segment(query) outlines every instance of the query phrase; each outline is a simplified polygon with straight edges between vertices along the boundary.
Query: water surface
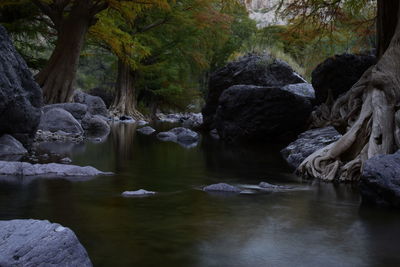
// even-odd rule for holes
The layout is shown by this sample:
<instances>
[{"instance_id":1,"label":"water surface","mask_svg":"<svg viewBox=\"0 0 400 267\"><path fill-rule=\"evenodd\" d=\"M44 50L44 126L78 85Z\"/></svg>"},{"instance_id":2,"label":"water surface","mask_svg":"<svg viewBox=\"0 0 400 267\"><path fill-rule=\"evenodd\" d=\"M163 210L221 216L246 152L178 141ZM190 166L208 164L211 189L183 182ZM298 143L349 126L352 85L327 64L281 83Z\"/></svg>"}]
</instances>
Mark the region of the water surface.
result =
<instances>
[{"instance_id":1,"label":"water surface","mask_svg":"<svg viewBox=\"0 0 400 267\"><path fill-rule=\"evenodd\" d=\"M117 125L104 143L98 144L64 145L58 148L60 152L70 153L73 163L79 165L90 165L104 171L113 171L116 175L96 178L79 182L60 180L40 179L25 183L4 178L0 183L0 219L32 218L49 220L71 228L86 248L95 266L263 266L400 266L400 215L393 211L359 207L360 199L356 188L350 186L303 182L294 176L279 156L279 147L227 147L205 137L197 148L185 149L177 144L160 142L153 136L145 136L135 133L135 125ZM209 194L197 189L204 185L221 182L256 185L261 181L292 186L301 189L288 192L252 195L239 195ZM161 192L155 196L144 198L124 198L119 195L124 191L142 189Z\"/></svg>"}]
</instances>

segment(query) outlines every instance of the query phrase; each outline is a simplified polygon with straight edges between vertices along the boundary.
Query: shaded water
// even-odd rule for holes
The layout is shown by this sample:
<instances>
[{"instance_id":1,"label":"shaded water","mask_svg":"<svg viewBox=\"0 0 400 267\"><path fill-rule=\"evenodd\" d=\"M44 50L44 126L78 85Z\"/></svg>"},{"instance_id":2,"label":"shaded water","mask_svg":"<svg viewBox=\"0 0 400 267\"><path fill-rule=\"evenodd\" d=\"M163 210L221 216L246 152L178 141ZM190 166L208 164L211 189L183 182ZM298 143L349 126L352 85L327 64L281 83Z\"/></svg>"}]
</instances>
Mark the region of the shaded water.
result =
<instances>
[{"instance_id":1,"label":"shaded water","mask_svg":"<svg viewBox=\"0 0 400 267\"><path fill-rule=\"evenodd\" d=\"M400 266L400 215L393 211L360 208L358 191L350 186L319 183L310 184L302 182L291 174L284 162L280 159L277 147L229 148L205 138L199 147L186 149L176 144L157 141L155 137L136 134L134 125L117 125L103 144L93 144L62 146L57 149L69 151L75 165L91 165L101 170L116 172L115 176L94 178L88 181L74 182L63 180L35 180L27 184L5 180L0 183L0 219L30 218L50 220L71 228L86 248L95 266L295 266ZM255 195L231 195L209 194L196 189L203 185L220 182L235 184L257 184L261 181L280 184L287 184L307 190ZM142 188L161 193L147 198L123 198L119 195L125 190L136 190Z\"/></svg>"}]
</instances>

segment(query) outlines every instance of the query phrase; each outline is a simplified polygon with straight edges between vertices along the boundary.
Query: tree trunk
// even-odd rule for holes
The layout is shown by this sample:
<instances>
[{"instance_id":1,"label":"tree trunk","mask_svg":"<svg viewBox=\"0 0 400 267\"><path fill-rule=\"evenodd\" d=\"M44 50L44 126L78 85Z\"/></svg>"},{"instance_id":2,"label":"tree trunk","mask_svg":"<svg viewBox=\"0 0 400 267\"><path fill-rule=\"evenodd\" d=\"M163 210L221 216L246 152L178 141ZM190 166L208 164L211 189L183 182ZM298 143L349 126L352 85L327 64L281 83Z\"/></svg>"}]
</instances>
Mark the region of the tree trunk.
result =
<instances>
[{"instance_id":1,"label":"tree trunk","mask_svg":"<svg viewBox=\"0 0 400 267\"><path fill-rule=\"evenodd\" d=\"M304 160L297 170L299 174L306 177L317 178L331 181L337 179L343 181L355 181L359 179L364 161L378 154L389 154L395 152L400 146L400 24L398 19L400 15L399 2L392 0L379 0L378 5L378 24L377 22L379 48L378 53L379 60L377 64L366 71L358 82L344 95L335 102L327 117L331 124L340 129L345 129L345 134L336 142L314 153Z\"/></svg>"},{"instance_id":2,"label":"tree trunk","mask_svg":"<svg viewBox=\"0 0 400 267\"><path fill-rule=\"evenodd\" d=\"M62 22L58 31L58 37L55 49L52 54L47 64L41 72L36 76L36 80L42 88L45 104L70 102L73 94L80 54L84 41L85 36L89 28L92 19L79 13L77 14L72 14Z\"/></svg>"},{"instance_id":3,"label":"tree trunk","mask_svg":"<svg viewBox=\"0 0 400 267\"><path fill-rule=\"evenodd\" d=\"M116 95L112 105L111 104L110 112L115 116L130 116L137 120L145 119L144 117L136 108L136 103L135 80L135 73L132 71L130 66L119 59L118 64L118 75L116 87Z\"/></svg>"}]
</instances>

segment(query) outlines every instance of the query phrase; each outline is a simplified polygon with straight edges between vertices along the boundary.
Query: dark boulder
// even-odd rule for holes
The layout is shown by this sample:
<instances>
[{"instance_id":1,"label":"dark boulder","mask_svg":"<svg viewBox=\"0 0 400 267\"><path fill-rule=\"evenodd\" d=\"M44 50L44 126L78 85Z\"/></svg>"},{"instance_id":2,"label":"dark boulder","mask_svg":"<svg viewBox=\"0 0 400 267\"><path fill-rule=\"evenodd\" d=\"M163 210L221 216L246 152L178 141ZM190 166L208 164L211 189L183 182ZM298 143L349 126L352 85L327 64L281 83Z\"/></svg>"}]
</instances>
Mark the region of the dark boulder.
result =
<instances>
[{"instance_id":1,"label":"dark boulder","mask_svg":"<svg viewBox=\"0 0 400 267\"><path fill-rule=\"evenodd\" d=\"M46 221L32 220L22 220L0 221L0 266L82 266L80 267L93 266L85 249L80 243L73 231L60 225Z\"/></svg>"},{"instance_id":2,"label":"dark boulder","mask_svg":"<svg viewBox=\"0 0 400 267\"><path fill-rule=\"evenodd\" d=\"M47 105L43 107L43 111L45 114L48 110L56 108L60 108L65 110L69 112L74 118L78 120L82 120L87 112L89 110L88 109L87 105L78 103L61 103L59 104L55 104Z\"/></svg>"},{"instance_id":3,"label":"dark boulder","mask_svg":"<svg viewBox=\"0 0 400 267\"><path fill-rule=\"evenodd\" d=\"M295 169L309 156L316 151L338 140L342 136L332 127L324 127L326 128L321 128L309 130L299 135L297 140L291 143L285 148L281 150L281 154L290 166Z\"/></svg>"},{"instance_id":4,"label":"dark boulder","mask_svg":"<svg viewBox=\"0 0 400 267\"><path fill-rule=\"evenodd\" d=\"M312 73L312 84L315 90L316 98L316 103L319 104L324 103L327 99L330 91L334 100L347 91L356 83L367 69L376 63L376 57L371 55L341 54L327 59L319 65L317 67Z\"/></svg>"},{"instance_id":5,"label":"dark boulder","mask_svg":"<svg viewBox=\"0 0 400 267\"><path fill-rule=\"evenodd\" d=\"M214 118L218 105L218 101L223 91L234 85L249 85L281 87L290 84L303 83L306 81L295 73L291 67L286 63L278 59L274 59L267 55L262 55L250 54L230 63L225 66L217 70L210 75L208 96L206 102L206 104L202 111L203 117L203 128L210 130L214 127Z\"/></svg>"},{"instance_id":6,"label":"dark boulder","mask_svg":"<svg viewBox=\"0 0 400 267\"><path fill-rule=\"evenodd\" d=\"M40 88L33 79L32 75L25 62L22 58L16 51L4 28L0 25L0 126L0 135L7 134L11 134L22 142L27 144L33 138L40 121L42 101L42 93Z\"/></svg>"},{"instance_id":7,"label":"dark boulder","mask_svg":"<svg viewBox=\"0 0 400 267\"><path fill-rule=\"evenodd\" d=\"M229 143L241 141L247 142L268 141L266 142L285 141L297 136L305 127L307 121L312 109L312 105L307 99L275 87L266 87L242 85L236 85L224 91L220 98L216 118L216 128L221 139Z\"/></svg>"},{"instance_id":8,"label":"dark boulder","mask_svg":"<svg viewBox=\"0 0 400 267\"><path fill-rule=\"evenodd\" d=\"M83 134L83 130L81 125L70 113L63 109L58 108L48 109L50 110L43 114L40 122L39 129L43 131L55 132L60 131L67 133L79 134Z\"/></svg>"},{"instance_id":9,"label":"dark boulder","mask_svg":"<svg viewBox=\"0 0 400 267\"><path fill-rule=\"evenodd\" d=\"M108 117L109 115L107 108L104 102L100 97L91 95L83 92L79 90L76 90L74 96L74 102L84 104L88 106L88 112L93 115L99 115L103 116Z\"/></svg>"},{"instance_id":10,"label":"dark boulder","mask_svg":"<svg viewBox=\"0 0 400 267\"><path fill-rule=\"evenodd\" d=\"M359 186L363 204L371 204L381 206L400 208L400 150L394 154L388 155L379 155L367 160L364 164Z\"/></svg>"}]
</instances>

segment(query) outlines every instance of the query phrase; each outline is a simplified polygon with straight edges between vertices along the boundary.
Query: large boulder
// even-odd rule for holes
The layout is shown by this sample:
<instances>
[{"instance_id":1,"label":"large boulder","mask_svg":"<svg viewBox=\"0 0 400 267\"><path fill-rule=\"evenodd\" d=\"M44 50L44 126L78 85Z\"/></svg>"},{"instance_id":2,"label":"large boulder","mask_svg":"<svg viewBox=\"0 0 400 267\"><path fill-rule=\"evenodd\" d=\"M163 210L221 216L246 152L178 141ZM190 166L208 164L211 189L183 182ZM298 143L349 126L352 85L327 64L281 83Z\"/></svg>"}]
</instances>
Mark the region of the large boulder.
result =
<instances>
[{"instance_id":1,"label":"large boulder","mask_svg":"<svg viewBox=\"0 0 400 267\"><path fill-rule=\"evenodd\" d=\"M10 135L4 135L0 137L0 159L13 160L18 160L22 157L20 156L27 154L28 152L21 143L12 136Z\"/></svg>"},{"instance_id":2,"label":"large boulder","mask_svg":"<svg viewBox=\"0 0 400 267\"><path fill-rule=\"evenodd\" d=\"M281 151L281 154L288 164L294 169L298 168L299 165L310 155L316 151L338 140L342 136L332 127L324 127L326 128L321 128L309 130L299 135L297 140L291 143Z\"/></svg>"},{"instance_id":3,"label":"large boulder","mask_svg":"<svg viewBox=\"0 0 400 267\"><path fill-rule=\"evenodd\" d=\"M243 85L272 86L281 87L290 84L303 83L306 81L295 73L291 67L286 63L280 60L271 58L269 55L262 55L250 54L230 63L225 66L217 70L210 75L208 96L206 102L206 104L202 111L204 123L203 124L203 128L210 130L214 127L214 118L218 105L219 99L223 91L234 85Z\"/></svg>"},{"instance_id":4,"label":"large boulder","mask_svg":"<svg viewBox=\"0 0 400 267\"><path fill-rule=\"evenodd\" d=\"M317 67L312 73L312 84L315 90L316 98L316 103L319 104L323 103L327 100L329 93L334 100L349 90L360 78L366 70L376 63L376 57L372 55L341 54L327 59L319 65Z\"/></svg>"},{"instance_id":5,"label":"large boulder","mask_svg":"<svg viewBox=\"0 0 400 267\"><path fill-rule=\"evenodd\" d=\"M63 109L70 113L75 119L79 120L79 121L83 119L88 110L88 109L87 105L78 103L62 103L58 104L53 104L47 105L42 108L43 112L45 113L51 109L58 108Z\"/></svg>"},{"instance_id":6,"label":"large boulder","mask_svg":"<svg viewBox=\"0 0 400 267\"><path fill-rule=\"evenodd\" d=\"M400 150L394 154L388 155L379 155L367 160L364 164L359 186L360 191L362 198L362 202L365 204L370 204L382 206L386 206L400 208Z\"/></svg>"},{"instance_id":7,"label":"large boulder","mask_svg":"<svg viewBox=\"0 0 400 267\"><path fill-rule=\"evenodd\" d=\"M83 119L81 124L86 134L87 135L91 137L102 137L108 135L110 132L110 127L108 123L104 119L104 117L97 115L92 116L88 112Z\"/></svg>"},{"instance_id":8,"label":"large boulder","mask_svg":"<svg viewBox=\"0 0 400 267\"><path fill-rule=\"evenodd\" d=\"M266 87L242 85L236 85L224 91L220 98L218 109L216 115L216 128L221 139L229 143L242 141L247 142L268 141L266 142L285 141L296 136L303 130L305 126L312 109L311 103L305 98L291 93L276 87Z\"/></svg>"},{"instance_id":9,"label":"large boulder","mask_svg":"<svg viewBox=\"0 0 400 267\"><path fill-rule=\"evenodd\" d=\"M51 223L47 221L31 220L22 220L0 221L0 266L80 266L84 267L92 265L87 253L72 230L55 223Z\"/></svg>"},{"instance_id":10,"label":"large boulder","mask_svg":"<svg viewBox=\"0 0 400 267\"><path fill-rule=\"evenodd\" d=\"M103 100L99 97L90 95L79 90L76 90L74 96L74 102L84 104L88 106L88 112L93 115L99 115L103 116L108 117L109 115L107 108Z\"/></svg>"},{"instance_id":11,"label":"large boulder","mask_svg":"<svg viewBox=\"0 0 400 267\"><path fill-rule=\"evenodd\" d=\"M6 134L10 134L26 144L33 137L35 132L40 121L42 101L42 93L40 88L34 80L31 73L23 59L16 51L4 28L0 25L0 126L0 135Z\"/></svg>"},{"instance_id":12,"label":"large boulder","mask_svg":"<svg viewBox=\"0 0 400 267\"><path fill-rule=\"evenodd\" d=\"M43 131L55 132L60 131L67 133L78 134L83 134L83 130L81 125L70 113L63 109L58 108L49 109L45 114L43 114L40 122L39 129Z\"/></svg>"}]
</instances>

